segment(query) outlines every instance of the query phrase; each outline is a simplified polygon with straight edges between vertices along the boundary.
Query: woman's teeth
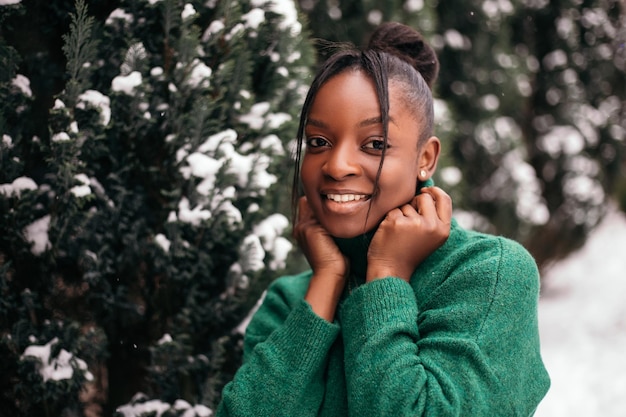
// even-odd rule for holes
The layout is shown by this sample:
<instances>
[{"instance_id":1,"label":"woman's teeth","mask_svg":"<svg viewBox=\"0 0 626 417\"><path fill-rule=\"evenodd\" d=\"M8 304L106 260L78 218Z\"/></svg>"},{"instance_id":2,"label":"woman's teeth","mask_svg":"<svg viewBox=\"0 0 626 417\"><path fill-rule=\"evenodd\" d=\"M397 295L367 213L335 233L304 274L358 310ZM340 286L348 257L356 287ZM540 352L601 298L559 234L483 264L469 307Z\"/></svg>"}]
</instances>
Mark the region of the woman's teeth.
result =
<instances>
[{"instance_id":1,"label":"woman's teeth","mask_svg":"<svg viewBox=\"0 0 626 417\"><path fill-rule=\"evenodd\" d=\"M367 197L366 195L343 194L327 194L327 199L328 199L335 202L344 202L357 201L368 198Z\"/></svg>"}]
</instances>

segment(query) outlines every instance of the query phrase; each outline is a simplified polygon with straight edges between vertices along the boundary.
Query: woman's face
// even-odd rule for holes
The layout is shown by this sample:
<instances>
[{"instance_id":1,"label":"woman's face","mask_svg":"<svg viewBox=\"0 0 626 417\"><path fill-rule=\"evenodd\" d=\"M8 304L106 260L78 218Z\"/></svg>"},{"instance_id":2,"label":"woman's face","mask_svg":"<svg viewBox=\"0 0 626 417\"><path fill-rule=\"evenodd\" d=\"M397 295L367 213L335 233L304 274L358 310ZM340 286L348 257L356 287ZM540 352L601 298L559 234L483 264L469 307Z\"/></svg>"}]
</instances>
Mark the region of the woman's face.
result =
<instances>
[{"instance_id":1,"label":"woman's face","mask_svg":"<svg viewBox=\"0 0 626 417\"><path fill-rule=\"evenodd\" d=\"M318 91L309 113L305 130L306 149L301 168L301 177L307 201L320 224L333 236L343 238L353 237L370 230L382 221L387 212L410 201L416 193L418 170L418 153L419 123L400 99L401 95L394 83L390 83L390 104L387 148L379 183L379 193L372 199L383 146L383 129L380 110L374 83L360 71L348 70L329 79Z\"/></svg>"}]
</instances>

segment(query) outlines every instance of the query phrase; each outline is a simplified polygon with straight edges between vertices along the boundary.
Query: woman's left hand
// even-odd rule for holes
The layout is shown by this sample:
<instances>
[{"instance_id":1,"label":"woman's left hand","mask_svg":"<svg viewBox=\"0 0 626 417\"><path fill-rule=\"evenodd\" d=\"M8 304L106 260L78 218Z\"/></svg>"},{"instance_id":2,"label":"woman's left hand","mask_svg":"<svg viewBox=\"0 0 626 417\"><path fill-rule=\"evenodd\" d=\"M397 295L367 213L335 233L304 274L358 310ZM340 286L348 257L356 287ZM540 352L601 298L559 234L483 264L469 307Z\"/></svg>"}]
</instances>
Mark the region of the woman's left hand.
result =
<instances>
[{"instance_id":1,"label":"woman's left hand","mask_svg":"<svg viewBox=\"0 0 626 417\"><path fill-rule=\"evenodd\" d=\"M445 242L449 237L452 213L452 202L448 194L438 187L429 187L421 189L421 194L415 196L411 202L388 212L374 235L368 251L367 281L390 276L398 277L408 282L413 272L418 265Z\"/></svg>"}]
</instances>

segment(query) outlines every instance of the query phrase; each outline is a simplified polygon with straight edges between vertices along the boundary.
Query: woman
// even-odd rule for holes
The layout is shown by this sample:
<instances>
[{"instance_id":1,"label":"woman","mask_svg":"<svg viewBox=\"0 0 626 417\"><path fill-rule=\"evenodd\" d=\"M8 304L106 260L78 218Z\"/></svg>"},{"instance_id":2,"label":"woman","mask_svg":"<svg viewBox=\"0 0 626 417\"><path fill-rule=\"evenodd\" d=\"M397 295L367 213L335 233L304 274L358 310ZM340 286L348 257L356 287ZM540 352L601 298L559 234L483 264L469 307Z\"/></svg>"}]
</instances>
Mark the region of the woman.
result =
<instances>
[{"instance_id":1,"label":"woman","mask_svg":"<svg viewBox=\"0 0 626 417\"><path fill-rule=\"evenodd\" d=\"M275 280L246 330L243 365L225 389L217 416L530 416L546 392L550 383L540 356L537 324L538 274L535 262L521 246L509 240L463 230L453 219L450 197L430 182L440 153L440 142L433 134L433 108L430 86L438 74L437 57L418 32L401 24L384 24L376 30L366 50L340 50L322 66L313 82L302 111L298 140L306 145L299 176L294 179L294 193L301 181L304 196L294 195L298 213L293 232L312 270Z\"/></svg>"}]
</instances>

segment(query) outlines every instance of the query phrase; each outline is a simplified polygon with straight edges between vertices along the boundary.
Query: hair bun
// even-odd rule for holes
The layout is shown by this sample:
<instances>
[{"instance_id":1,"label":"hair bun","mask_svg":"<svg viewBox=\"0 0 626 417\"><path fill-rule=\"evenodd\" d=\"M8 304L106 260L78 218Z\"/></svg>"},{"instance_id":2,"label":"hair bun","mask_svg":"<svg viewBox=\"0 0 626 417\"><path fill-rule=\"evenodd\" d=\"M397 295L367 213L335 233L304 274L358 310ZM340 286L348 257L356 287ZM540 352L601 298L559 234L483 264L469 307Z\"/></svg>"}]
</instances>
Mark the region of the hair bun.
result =
<instances>
[{"instance_id":1,"label":"hair bun","mask_svg":"<svg viewBox=\"0 0 626 417\"><path fill-rule=\"evenodd\" d=\"M368 45L368 49L377 50L392 54L407 62L417 70L431 88L438 75L439 69L439 61L433 48L428 44L420 33L414 29L406 25L394 22L389 22L382 24L376 28L371 37Z\"/></svg>"}]
</instances>

